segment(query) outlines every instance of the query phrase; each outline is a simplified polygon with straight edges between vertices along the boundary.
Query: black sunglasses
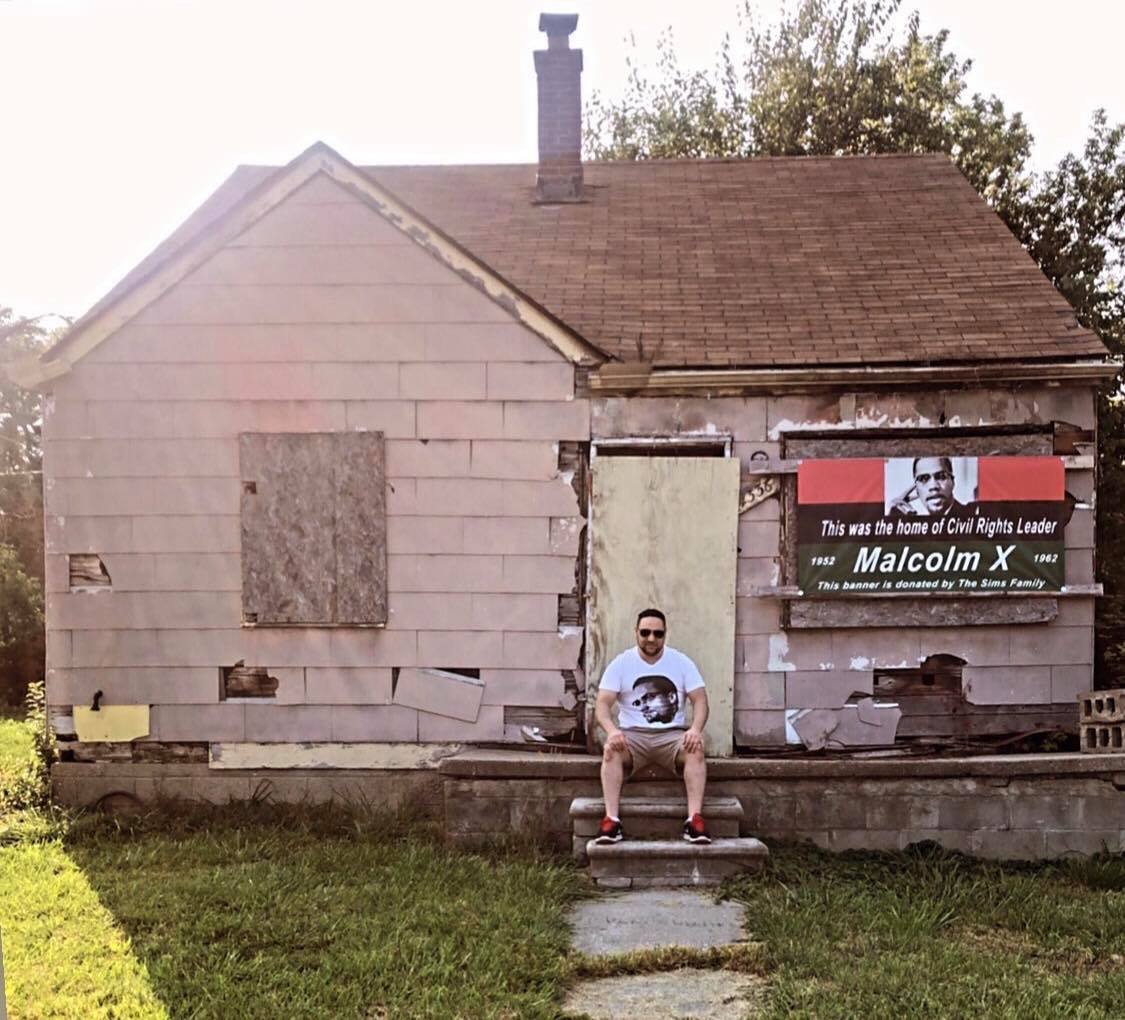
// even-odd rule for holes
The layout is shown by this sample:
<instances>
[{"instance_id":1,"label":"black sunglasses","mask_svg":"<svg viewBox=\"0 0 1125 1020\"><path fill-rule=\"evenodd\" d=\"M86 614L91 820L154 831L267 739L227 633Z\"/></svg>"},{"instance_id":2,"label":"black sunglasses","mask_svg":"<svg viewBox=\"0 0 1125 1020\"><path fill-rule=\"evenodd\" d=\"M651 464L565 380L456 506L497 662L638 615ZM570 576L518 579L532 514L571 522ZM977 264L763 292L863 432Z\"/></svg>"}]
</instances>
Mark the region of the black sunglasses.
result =
<instances>
[{"instance_id":1,"label":"black sunglasses","mask_svg":"<svg viewBox=\"0 0 1125 1020\"><path fill-rule=\"evenodd\" d=\"M642 638L655 637L653 638L661 639L665 636L665 632L663 629L659 630L653 630L642 628L637 631Z\"/></svg>"}]
</instances>

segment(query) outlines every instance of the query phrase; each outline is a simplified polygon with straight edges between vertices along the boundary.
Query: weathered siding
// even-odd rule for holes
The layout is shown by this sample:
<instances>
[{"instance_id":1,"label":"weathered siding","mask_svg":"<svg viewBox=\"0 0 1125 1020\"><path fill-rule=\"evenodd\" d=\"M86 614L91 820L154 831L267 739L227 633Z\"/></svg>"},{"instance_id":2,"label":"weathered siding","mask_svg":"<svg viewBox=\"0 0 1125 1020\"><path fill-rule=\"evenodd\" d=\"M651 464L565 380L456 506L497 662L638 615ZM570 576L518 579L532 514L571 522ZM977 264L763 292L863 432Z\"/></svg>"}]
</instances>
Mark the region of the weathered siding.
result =
<instances>
[{"instance_id":1,"label":"weathered siding","mask_svg":"<svg viewBox=\"0 0 1125 1020\"><path fill-rule=\"evenodd\" d=\"M1060 598L1057 618L1046 624L903 628L783 629L780 601L755 596L756 589L781 583L780 536L781 502L775 496L743 513L739 525L735 667L735 741L756 748L785 743L785 710L819 707L831 677L849 690L870 691L873 667L914 667L929 654L948 653L967 660L964 676L967 700L976 705L1048 705L1069 702L1092 685L1093 641L1093 598ZM1095 420L1093 393L1088 389L1019 389L733 398L599 398L592 403L592 439L679 435L730 435L745 471L754 455L779 456L781 436L796 430L848 429L971 427L1062 422L1092 430ZM1092 471L1067 471L1066 489L1081 501L1065 531L1067 584L1085 584L1094 581Z\"/></svg>"},{"instance_id":2,"label":"weathered siding","mask_svg":"<svg viewBox=\"0 0 1125 1020\"><path fill-rule=\"evenodd\" d=\"M45 423L49 699L54 706L88 702L99 688L108 703L152 703L152 739L168 741L382 741L503 739L503 706L557 706L564 689L562 670L576 667L581 636L558 631L558 596L574 589L579 524L576 494L558 472L558 440L588 438L588 404L574 398L574 368L546 343L338 185L318 176L85 357L54 389ZM386 437L389 622L385 630L241 628L239 433L380 430ZM392 669L417 666L482 669L484 705L475 724L392 704ZM221 703L219 669L240 659L280 677L276 701ZM70 592L67 553L97 552L112 577L112 591Z\"/></svg>"}]
</instances>

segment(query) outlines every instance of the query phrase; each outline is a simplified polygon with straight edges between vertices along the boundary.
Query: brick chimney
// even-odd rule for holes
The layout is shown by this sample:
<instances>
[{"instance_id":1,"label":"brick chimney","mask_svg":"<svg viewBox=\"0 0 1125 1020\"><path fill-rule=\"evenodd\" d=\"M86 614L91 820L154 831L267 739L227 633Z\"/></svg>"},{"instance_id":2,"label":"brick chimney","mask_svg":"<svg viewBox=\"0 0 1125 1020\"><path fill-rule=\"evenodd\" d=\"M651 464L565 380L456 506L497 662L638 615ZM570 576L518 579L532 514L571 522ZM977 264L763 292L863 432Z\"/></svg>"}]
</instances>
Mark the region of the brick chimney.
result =
<instances>
[{"instance_id":1,"label":"brick chimney","mask_svg":"<svg viewBox=\"0 0 1125 1020\"><path fill-rule=\"evenodd\" d=\"M580 77L583 65L582 51L570 49L569 38L577 26L578 14L540 14L539 30L547 33L548 49L533 52L538 82L539 161L537 179L537 199L542 202L578 201L582 198L583 175L581 160L581 98Z\"/></svg>"}]
</instances>

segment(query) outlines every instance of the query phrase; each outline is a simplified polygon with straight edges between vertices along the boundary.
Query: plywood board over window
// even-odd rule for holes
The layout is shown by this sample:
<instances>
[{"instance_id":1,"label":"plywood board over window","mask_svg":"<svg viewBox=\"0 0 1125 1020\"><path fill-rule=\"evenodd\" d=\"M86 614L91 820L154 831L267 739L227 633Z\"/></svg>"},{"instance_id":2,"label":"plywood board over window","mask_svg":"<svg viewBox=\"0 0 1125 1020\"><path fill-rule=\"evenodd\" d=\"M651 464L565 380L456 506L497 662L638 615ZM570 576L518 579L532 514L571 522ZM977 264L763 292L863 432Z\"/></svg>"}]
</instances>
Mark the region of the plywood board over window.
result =
<instances>
[{"instance_id":1,"label":"plywood board over window","mask_svg":"<svg viewBox=\"0 0 1125 1020\"><path fill-rule=\"evenodd\" d=\"M262 625L383 625L387 620L384 436L381 432L241 434L240 438L242 582L244 622Z\"/></svg>"}]
</instances>

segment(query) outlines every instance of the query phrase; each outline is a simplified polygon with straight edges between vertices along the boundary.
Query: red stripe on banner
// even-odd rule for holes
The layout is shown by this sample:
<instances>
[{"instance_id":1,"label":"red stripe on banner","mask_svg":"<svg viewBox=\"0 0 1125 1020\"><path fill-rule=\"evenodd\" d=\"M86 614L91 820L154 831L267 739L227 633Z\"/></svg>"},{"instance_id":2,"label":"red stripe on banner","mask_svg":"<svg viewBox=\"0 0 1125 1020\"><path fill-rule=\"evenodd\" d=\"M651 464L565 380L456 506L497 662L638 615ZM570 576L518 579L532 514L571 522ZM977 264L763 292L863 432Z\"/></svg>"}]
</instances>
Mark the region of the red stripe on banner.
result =
<instances>
[{"instance_id":1,"label":"red stripe on banner","mask_svg":"<svg viewBox=\"0 0 1125 1020\"><path fill-rule=\"evenodd\" d=\"M884 503L884 459L803 460L798 467L798 504Z\"/></svg>"},{"instance_id":2,"label":"red stripe on banner","mask_svg":"<svg viewBox=\"0 0 1125 1020\"><path fill-rule=\"evenodd\" d=\"M978 458L978 499L982 501L1059 500L1065 498L1065 471L1062 459L1057 457L1002 457L991 456Z\"/></svg>"}]
</instances>

